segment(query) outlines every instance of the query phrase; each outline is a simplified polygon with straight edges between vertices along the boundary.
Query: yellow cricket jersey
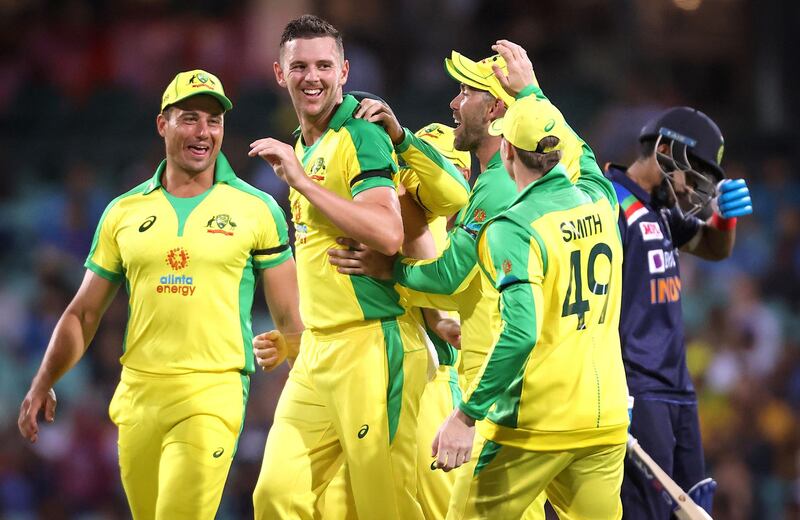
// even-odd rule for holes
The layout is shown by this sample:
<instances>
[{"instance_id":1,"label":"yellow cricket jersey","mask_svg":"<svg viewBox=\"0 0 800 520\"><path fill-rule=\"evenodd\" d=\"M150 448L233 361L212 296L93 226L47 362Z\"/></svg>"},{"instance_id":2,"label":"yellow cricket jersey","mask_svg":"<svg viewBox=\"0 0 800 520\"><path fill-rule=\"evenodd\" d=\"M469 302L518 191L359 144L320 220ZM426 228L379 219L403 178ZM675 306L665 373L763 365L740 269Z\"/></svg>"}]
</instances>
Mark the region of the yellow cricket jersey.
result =
<instances>
[{"instance_id":1,"label":"yellow cricket jersey","mask_svg":"<svg viewBox=\"0 0 800 520\"><path fill-rule=\"evenodd\" d=\"M585 147L580 180L573 186L561 164L524 189L508 210L485 225L478 239L478 261L487 276L501 293L502 331L460 408L466 415L483 420L478 427L483 436L498 443L540 451L568 449L626 442L628 421L626 384L618 330L621 300L622 248L617 226L618 204L613 187L602 175L589 148Z\"/></svg>"},{"instance_id":2,"label":"yellow cricket jersey","mask_svg":"<svg viewBox=\"0 0 800 520\"><path fill-rule=\"evenodd\" d=\"M253 371L251 313L257 270L276 266L291 258L285 216L272 197L249 185L236 176L222 152L216 160L213 186L203 194L190 198L175 198L160 186L166 162L162 162L151 179L113 200L102 215L85 265L89 270L115 283L125 283L129 296L129 317L126 329L121 363L128 368L156 374L178 374L192 372Z\"/></svg>"},{"instance_id":3,"label":"yellow cricket jersey","mask_svg":"<svg viewBox=\"0 0 800 520\"><path fill-rule=\"evenodd\" d=\"M365 276L340 274L330 262L326 251L340 246L334 241L345 234L296 190L290 190L292 218L295 228L295 241L301 314L306 327L312 329L326 329L365 320L389 318L402 315L404 311L392 283L381 281ZM384 130L376 124L351 117L359 102L352 96L346 95L320 138L310 146L305 146L300 136L295 147L296 154L310 178L338 196L350 200L363 191L376 187L394 187L394 178L397 168L392 144Z\"/></svg>"}]
</instances>

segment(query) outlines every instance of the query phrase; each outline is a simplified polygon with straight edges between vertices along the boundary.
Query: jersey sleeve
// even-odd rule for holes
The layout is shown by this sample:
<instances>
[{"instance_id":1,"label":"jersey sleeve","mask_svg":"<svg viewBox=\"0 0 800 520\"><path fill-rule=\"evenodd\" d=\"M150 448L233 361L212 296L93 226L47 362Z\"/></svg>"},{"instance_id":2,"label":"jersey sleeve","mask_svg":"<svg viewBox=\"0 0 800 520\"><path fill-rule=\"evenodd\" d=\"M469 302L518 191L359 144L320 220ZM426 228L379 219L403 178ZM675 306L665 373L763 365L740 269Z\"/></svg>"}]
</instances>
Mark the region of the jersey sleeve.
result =
<instances>
[{"instance_id":1,"label":"jersey sleeve","mask_svg":"<svg viewBox=\"0 0 800 520\"><path fill-rule=\"evenodd\" d=\"M526 237L522 229L509 221L499 220L491 223L479 238L478 249L479 264L488 277L493 281L500 292L502 331L496 343L484 360L484 364L459 406L465 414L477 420L485 418L490 408L503 393L513 388L516 383L522 381L529 357L537 341L542 326L543 290L544 265L538 243L531 248L531 237Z\"/></svg>"},{"instance_id":2,"label":"jersey sleeve","mask_svg":"<svg viewBox=\"0 0 800 520\"><path fill-rule=\"evenodd\" d=\"M263 216L260 220L259 232L257 236L256 243L252 252L254 267L258 269L268 269L281 264L292 257L292 251L289 244L287 222L284 212L270 195L264 193L262 199L265 206Z\"/></svg>"},{"instance_id":3,"label":"jersey sleeve","mask_svg":"<svg viewBox=\"0 0 800 520\"><path fill-rule=\"evenodd\" d=\"M394 269L394 281L405 287L418 291L439 294L455 294L463 288L476 266L475 244L474 239L468 232L461 228L453 228L448 235L449 243L441 255L434 259L418 260L402 257L395 262Z\"/></svg>"},{"instance_id":4,"label":"jersey sleeve","mask_svg":"<svg viewBox=\"0 0 800 520\"><path fill-rule=\"evenodd\" d=\"M470 188L464 177L449 160L428 143L411 133L408 129L404 129L405 135L404 140L395 148L407 168L403 170L400 182L404 184L421 207L431 214L438 216L448 216L454 214L468 203Z\"/></svg>"},{"instance_id":5,"label":"jersey sleeve","mask_svg":"<svg viewBox=\"0 0 800 520\"><path fill-rule=\"evenodd\" d=\"M683 246L694 238L703 224L701 220L694 216L689 216L683 215L675 206L668 211L668 223L672 237L674 247L679 248Z\"/></svg>"},{"instance_id":6,"label":"jersey sleeve","mask_svg":"<svg viewBox=\"0 0 800 520\"><path fill-rule=\"evenodd\" d=\"M389 187L394 188L394 175L398 169L394 154L394 148L387 134L378 125L359 119L351 119L346 127L350 134L355 151L355 163L348 172L348 180L352 197L366 190L376 187Z\"/></svg>"},{"instance_id":7,"label":"jersey sleeve","mask_svg":"<svg viewBox=\"0 0 800 520\"><path fill-rule=\"evenodd\" d=\"M107 206L101 217L94 235L89 254L84 264L86 268L98 275L112 282L117 283L121 282L124 276L121 256L119 246L116 240L115 229L118 215L114 208L117 198Z\"/></svg>"}]
</instances>

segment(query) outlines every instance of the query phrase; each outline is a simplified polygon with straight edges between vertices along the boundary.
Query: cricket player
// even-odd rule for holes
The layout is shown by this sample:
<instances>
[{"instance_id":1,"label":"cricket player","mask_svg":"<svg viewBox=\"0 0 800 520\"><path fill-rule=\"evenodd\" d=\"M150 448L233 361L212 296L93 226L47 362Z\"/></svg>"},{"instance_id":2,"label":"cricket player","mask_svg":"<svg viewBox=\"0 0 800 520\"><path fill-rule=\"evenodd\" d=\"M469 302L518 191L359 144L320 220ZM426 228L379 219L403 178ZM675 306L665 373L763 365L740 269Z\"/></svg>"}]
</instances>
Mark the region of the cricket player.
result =
<instances>
[{"instance_id":1,"label":"cricket player","mask_svg":"<svg viewBox=\"0 0 800 520\"><path fill-rule=\"evenodd\" d=\"M456 468L471 458L475 422L485 440L469 488L468 499L461 510L452 507L447 518L520 518L532 507L542 507L534 501L544 490L560 517L604 520L622 517L619 495L628 425L627 395L618 334L621 291L622 247L616 227L617 203L616 193L597 167L592 150L584 144L579 181L573 184L560 160L560 139L551 133L560 115L532 81L532 67L523 49L506 41L499 50L508 64L508 76L500 81L520 98L490 128L490 133L503 136L500 157L521 192L508 210L484 225L477 240L478 260L484 273L501 294L503 330L459 406L441 427L433 446L441 467Z\"/></svg>"},{"instance_id":2,"label":"cricket player","mask_svg":"<svg viewBox=\"0 0 800 520\"><path fill-rule=\"evenodd\" d=\"M166 156L151 178L111 202L101 218L86 263L87 272L77 293L58 322L41 365L20 410L19 429L32 443L38 439L37 415L42 409L47 422L55 418L54 384L81 358L97 329L100 319L122 283L129 294L129 316L121 355L122 375L108 412L119 429L119 460L123 484L134 519L214 519L241 430L254 362L252 351L251 308L257 277L261 277L270 311L279 331L291 337L302 331L294 260L289 246L285 217L273 199L238 178L220 150L223 141L225 113L233 107L217 77L200 69L179 73L165 89L156 125L165 142Z\"/></svg>"},{"instance_id":3,"label":"cricket player","mask_svg":"<svg viewBox=\"0 0 800 520\"><path fill-rule=\"evenodd\" d=\"M387 255L395 254L404 242L403 226L393 177L397 169L391 141L379 125L354 117L359 101L341 91L349 72L339 31L319 17L305 15L287 24L281 39L279 62L273 64L277 82L288 91L300 123L295 147L270 138L254 141L249 155L266 159L291 188L290 199L295 230L301 312L306 327L299 354L279 401L254 496L257 518L312 518L319 515L319 499L342 463L346 462L358 518L421 519L423 514L416 500L416 416L426 377L427 353L423 329L408 317L392 284L366 277L340 274L327 260L327 250L339 247L336 237L349 236Z\"/></svg>"},{"instance_id":4,"label":"cricket player","mask_svg":"<svg viewBox=\"0 0 800 520\"><path fill-rule=\"evenodd\" d=\"M749 192L744 179L727 180L720 164L723 153L723 137L717 125L704 113L688 107L675 107L667 110L646 124L640 132L640 156L629 168L613 165L606 172L620 200L619 228L625 255L620 333L628 385L634 400L631 433L648 453L681 488L688 490L694 501L710 512L715 482L706 479L695 392L687 368L681 305L681 281L679 269L679 250L709 260L721 260L730 255L734 244L737 218L753 212ZM622 498L625 518L669 519L672 510L632 463L626 462ZM702 221L698 215L712 208L711 218Z\"/></svg>"},{"instance_id":5,"label":"cricket player","mask_svg":"<svg viewBox=\"0 0 800 520\"><path fill-rule=\"evenodd\" d=\"M382 124L393 142L403 165L397 175L405 234L403 252L420 258L437 256L446 246L446 219L467 202L469 187L461 171L469 170L471 158L468 152L453 150L453 129L437 122L426 125L414 134L403 128L387 104L374 97L363 99L356 115ZM420 309L410 306L409 313L423 324L434 349L435 364L420 402L417 431L417 498L426 519L445 518L456 473L439 472L431 465L430 442L442 421L452 412L454 404L460 401L461 392L457 370L458 352L454 346L460 344L460 326L454 318L430 309ZM356 518L348 485L338 474L326 491L323 518L339 519ZM367 93L352 93L361 97Z\"/></svg>"}]
</instances>

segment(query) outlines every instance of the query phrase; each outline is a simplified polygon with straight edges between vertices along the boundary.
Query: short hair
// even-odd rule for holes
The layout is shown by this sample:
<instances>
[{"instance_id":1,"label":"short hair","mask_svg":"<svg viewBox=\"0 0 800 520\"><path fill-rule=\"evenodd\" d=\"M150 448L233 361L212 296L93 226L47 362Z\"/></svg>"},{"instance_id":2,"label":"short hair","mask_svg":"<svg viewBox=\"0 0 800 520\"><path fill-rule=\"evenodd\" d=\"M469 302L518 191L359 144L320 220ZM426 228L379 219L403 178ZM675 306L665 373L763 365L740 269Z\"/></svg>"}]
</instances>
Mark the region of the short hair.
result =
<instances>
[{"instance_id":1,"label":"short hair","mask_svg":"<svg viewBox=\"0 0 800 520\"><path fill-rule=\"evenodd\" d=\"M516 153L523 165L530 169L540 171L544 174L548 172L558 164L561 158L561 150L556 150L546 153L524 150L513 145ZM536 150L541 150L556 146L560 141L558 137L554 136L546 136L540 140Z\"/></svg>"},{"instance_id":2,"label":"short hair","mask_svg":"<svg viewBox=\"0 0 800 520\"><path fill-rule=\"evenodd\" d=\"M344 54L342 36L338 29L325 20L317 16L309 14L305 14L289 22L285 27L282 33L279 48L280 46L281 55L286 43L292 40L299 39L310 39L322 37L330 37L334 39L341 58L344 59Z\"/></svg>"}]
</instances>

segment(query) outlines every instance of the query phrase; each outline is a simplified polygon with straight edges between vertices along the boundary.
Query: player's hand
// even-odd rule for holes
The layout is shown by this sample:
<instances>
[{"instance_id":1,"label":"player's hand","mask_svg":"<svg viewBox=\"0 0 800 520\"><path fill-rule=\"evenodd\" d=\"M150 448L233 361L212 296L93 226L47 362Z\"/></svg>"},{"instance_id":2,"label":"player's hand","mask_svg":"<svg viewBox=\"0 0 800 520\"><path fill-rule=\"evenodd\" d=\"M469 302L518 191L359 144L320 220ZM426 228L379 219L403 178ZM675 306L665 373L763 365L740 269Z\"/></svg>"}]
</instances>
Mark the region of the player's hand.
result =
<instances>
[{"instance_id":1,"label":"player's hand","mask_svg":"<svg viewBox=\"0 0 800 520\"><path fill-rule=\"evenodd\" d=\"M447 472L460 466L470 460L474 439L474 420L463 413L460 409L456 408L448 417L438 431L432 443L432 456L436 457L435 466Z\"/></svg>"},{"instance_id":2,"label":"player's hand","mask_svg":"<svg viewBox=\"0 0 800 520\"><path fill-rule=\"evenodd\" d=\"M748 215L753 213L752 203L749 190L744 179L727 179L720 182L717 187L718 191L718 195L716 199L716 209L720 217L727 219Z\"/></svg>"},{"instance_id":3,"label":"player's hand","mask_svg":"<svg viewBox=\"0 0 800 520\"><path fill-rule=\"evenodd\" d=\"M31 388L21 404L18 421L18 425L21 435L31 443L35 443L38 439L39 430L37 417L42 408L44 409L44 419L48 422L54 422L57 402L55 391L51 388L45 390L41 389Z\"/></svg>"},{"instance_id":4,"label":"player's hand","mask_svg":"<svg viewBox=\"0 0 800 520\"><path fill-rule=\"evenodd\" d=\"M265 138L254 141L250 145L250 150L247 154L251 157L260 157L270 164L278 177L292 187L297 188L310 181L298 159L292 146L272 138Z\"/></svg>"},{"instance_id":5,"label":"player's hand","mask_svg":"<svg viewBox=\"0 0 800 520\"><path fill-rule=\"evenodd\" d=\"M364 275L383 280L391 280L395 256L387 256L373 250L350 238L340 237L336 239L338 244L347 247L347 249L329 249L327 252L329 256L329 261L332 265L337 266L338 273L356 275Z\"/></svg>"},{"instance_id":6,"label":"player's hand","mask_svg":"<svg viewBox=\"0 0 800 520\"><path fill-rule=\"evenodd\" d=\"M360 118L370 122L380 124L386 131L394 145L399 145L405 137L405 133L403 128L399 121L389 106L377 100L373 99L365 98L360 103L354 114L354 118Z\"/></svg>"},{"instance_id":7,"label":"player's hand","mask_svg":"<svg viewBox=\"0 0 800 520\"><path fill-rule=\"evenodd\" d=\"M499 40L491 48L503 57L506 62L508 70L507 76L497 64L492 66L495 75L506 92L515 97L526 87L532 84L538 85L533 69L532 64L524 48L514 43L507 40Z\"/></svg>"},{"instance_id":8,"label":"player's hand","mask_svg":"<svg viewBox=\"0 0 800 520\"><path fill-rule=\"evenodd\" d=\"M428 326L437 336L457 349L461 349L461 329L459 321L449 317L445 312L436 309L424 308L422 310L426 322Z\"/></svg>"},{"instance_id":9,"label":"player's hand","mask_svg":"<svg viewBox=\"0 0 800 520\"><path fill-rule=\"evenodd\" d=\"M277 367L287 358L289 351L286 340L279 330L272 330L253 337L253 350L258 364L264 371L270 371Z\"/></svg>"}]
</instances>

